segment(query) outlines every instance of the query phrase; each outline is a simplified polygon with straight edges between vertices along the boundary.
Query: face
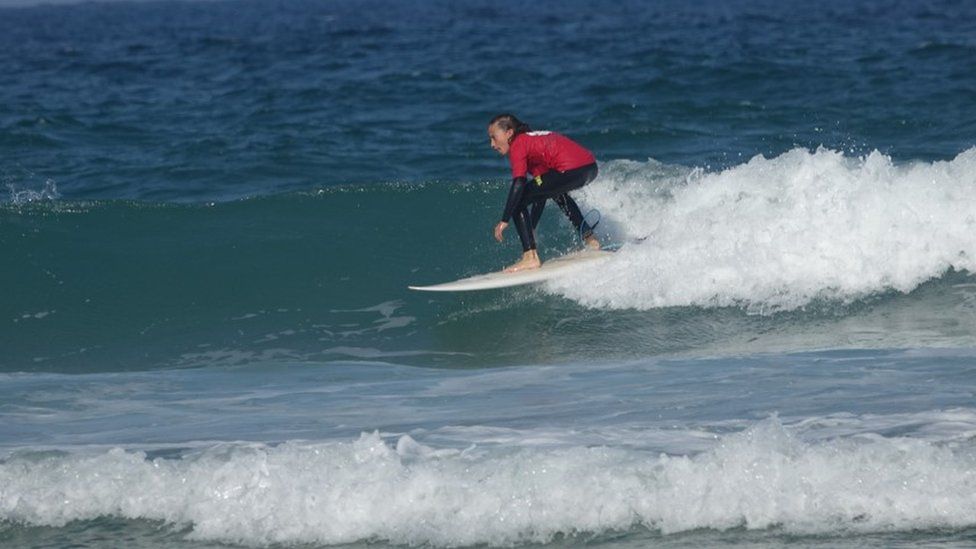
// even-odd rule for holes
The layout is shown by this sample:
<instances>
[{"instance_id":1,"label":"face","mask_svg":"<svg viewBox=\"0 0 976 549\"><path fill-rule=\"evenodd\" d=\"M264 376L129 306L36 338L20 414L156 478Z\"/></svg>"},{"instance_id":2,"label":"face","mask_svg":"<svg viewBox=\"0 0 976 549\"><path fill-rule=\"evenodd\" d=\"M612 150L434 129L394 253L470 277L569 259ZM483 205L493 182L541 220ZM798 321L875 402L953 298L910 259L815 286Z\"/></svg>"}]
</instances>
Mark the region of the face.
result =
<instances>
[{"instance_id":1,"label":"face","mask_svg":"<svg viewBox=\"0 0 976 549\"><path fill-rule=\"evenodd\" d=\"M490 125L488 128L488 133L490 140L491 147L502 155L508 154L510 146L509 141L514 134L514 130L510 129L506 130L501 129L498 125Z\"/></svg>"}]
</instances>

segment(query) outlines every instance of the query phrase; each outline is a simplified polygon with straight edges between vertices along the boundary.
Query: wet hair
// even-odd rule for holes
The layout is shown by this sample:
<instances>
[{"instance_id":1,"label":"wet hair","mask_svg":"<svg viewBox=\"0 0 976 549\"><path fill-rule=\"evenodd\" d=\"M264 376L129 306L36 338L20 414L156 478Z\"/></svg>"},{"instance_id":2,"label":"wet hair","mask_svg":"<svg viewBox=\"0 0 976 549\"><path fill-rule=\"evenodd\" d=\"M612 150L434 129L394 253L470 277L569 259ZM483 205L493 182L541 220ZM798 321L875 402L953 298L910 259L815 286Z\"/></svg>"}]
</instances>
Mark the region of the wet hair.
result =
<instances>
[{"instance_id":1,"label":"wet hair","mask_svg":"<svg viewBox=\"0 0 976 549\"><path fill-rule=\"evenodd\" d=\"M513 130L514 132L509 142L516 136L522 133L526 133L531 131L529 125L519 120L515 115L504 113L496 116L490 121L489 126L496 125L504 131Z\"/></svg>"}]
</instances>

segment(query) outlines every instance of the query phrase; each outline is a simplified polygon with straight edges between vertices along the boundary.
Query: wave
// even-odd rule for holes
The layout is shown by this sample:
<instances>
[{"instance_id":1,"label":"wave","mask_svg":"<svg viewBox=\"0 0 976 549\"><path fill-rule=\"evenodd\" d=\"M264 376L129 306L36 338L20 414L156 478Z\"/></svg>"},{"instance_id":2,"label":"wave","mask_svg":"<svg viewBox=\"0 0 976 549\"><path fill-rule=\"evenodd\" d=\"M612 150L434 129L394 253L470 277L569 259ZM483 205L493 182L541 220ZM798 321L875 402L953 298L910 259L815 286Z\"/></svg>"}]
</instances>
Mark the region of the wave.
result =
<instances>
[{"instance_id":1,"label":"wave","mask_svg":"<svg viewBox=\"0 0 976 549\"><path fill-rule=\"evenodd\" d=\"M855 158L823 148L813 151L797 148L773 158L758 156L745 163L717 172L656 162L612 161L602 164L599 180L576 193L582 206L602 212L601 236L611 244L623 244L617 255L600 268L546 285L548 290L590 308L644 310L668 307L741 307L754 312L792 311L819 301L847 303L892 291L906 293L951 271L974 272L976 250L976 147L963 152L950 161L897 163L877 151ZM165 244L192 264L206 260L196 255L199 248L213 247L215 240L246 247L245 239L332 240L337 252L350 252L343 275L358 280L371 275L378 257L389 267L385 283L395 287L494 270L518 255L514 235L501 247L486 239L503 199L505 185L417 183L336 186L309 192L258 197L220 204L181 205L118 201L64 202L52 182L46 182L43 190L9 187L10 202L0 212L18 225L42 225L40 232L60 230L68 215L84 214L77 230L94 233L104 248L130 247L132 239L169 238ZM552 212L544 217L539 236L545 259L578 245L561 216ZM301 270L305 258L282 257L286 269ZM135 246L131 259L155 255L158 250ZM185 234L203 225L213 225L210 233ZM49 239L48 248L63 248L63 241ZM444 231L451 231L451 244L442 242Z\"/></svg>"},{"instance_id":2,"label":"wave","mask_svg":"<svg viewBox=\"0 0 976 549\"><path fill-rule=\"evenodd\" d=\"M963 152L950 161L897 163L877 151L860 158L845 157L841 152L821 148L813 152L798 148L773 158L758 156L741 165L715 172L662 165L656 162L615 161L605 165L600 179L581 192L583 203L601 210L615 238L628 242L605 267L548 285L551 290L589 307L645 309L680 306L718 307L739 306L762 312L798 309L820 299L848 302L887 291L908 292L950 270L974 272L976 256L976 147Z\"/></svg>"},{"instance_id":3,"label":"wave","mask_svg":"<svg viewBox=\"0 0 976 549\"><path fill-rule=\"evenodd\" d=\"M70 521L112 517L157 520L192 528L192 538L245 543L344 543L365 540L444 546L546 542L561 536L651 529L665 535L699 529L778 529L799 534L884 532L936 528L964 528L976 525L976 461L972 447L869 434L818 442L802 442L774 417L721 439L714 448L696 455L669 455L609 447L433 449L403 435L391 446L375 432L352 442L289 442L274 447L260 444L224 444L191 452L179 458L149 457L143 452L117 449L97 453L22 452L0 463L0 520L29 525L62 526Z\"/></svg>"},{"instance_id":4,"label":"wave","mask_svg":"<svg viewBox=\"0 0 976 549\"><path fill-rule=\"evenodd\" d=\"M505 183L352 185L218 203L187 204L65 200L52 192L26 195L0 207L0 250L9 267L0 274L0 287L16 289L0 307L10 337L0 371L111 371L212 364L210 357L284 356L304 360L321 360L324 349L423 355L415 363L459 366L563 361L583 357L618 358L688 352L723 354L746 343L752 352L860 346L972 345L976 335L965 320L976 315L972 278L976 148L949 162L896 164L879 153L852 159L834 151L798 149L771 159L760 158L717 173L655 162L605 162L600 179L578 193L582 205L603 211L602 238L626 244L602 267L544 287L462 296L420 296L405 290L408 284L433 283L497 269L519 254L513 233L501 246L490 235L505 194ZM538 235L544 259L580 246L566 220L555 209L543 217ZM741 314L784 311L771 327ZM550 346L523 336L545 330Z\"/></svg>"}]
</instances>

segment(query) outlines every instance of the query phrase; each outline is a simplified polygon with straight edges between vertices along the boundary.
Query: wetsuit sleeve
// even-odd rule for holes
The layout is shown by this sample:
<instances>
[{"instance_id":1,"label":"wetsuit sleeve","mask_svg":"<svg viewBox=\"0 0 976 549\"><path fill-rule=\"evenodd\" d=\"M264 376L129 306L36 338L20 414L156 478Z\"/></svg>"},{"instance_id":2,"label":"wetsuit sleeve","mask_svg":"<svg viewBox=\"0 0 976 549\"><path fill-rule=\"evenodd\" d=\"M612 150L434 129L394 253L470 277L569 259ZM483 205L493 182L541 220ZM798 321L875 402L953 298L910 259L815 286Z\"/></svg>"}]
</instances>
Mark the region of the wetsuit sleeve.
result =
<instances>
[{"instance_id":1,"label":"wetsuit sleeve","mask_svg":"<svg viewBox=\"0 0 976 549\"><path fill-rule=\"evenodd\" d=\"M524 176L514 178L511 185L502 218L502 222L508 223L515 211L523 196L527 182L526 176Z\"/></svg>"}]
</instances>

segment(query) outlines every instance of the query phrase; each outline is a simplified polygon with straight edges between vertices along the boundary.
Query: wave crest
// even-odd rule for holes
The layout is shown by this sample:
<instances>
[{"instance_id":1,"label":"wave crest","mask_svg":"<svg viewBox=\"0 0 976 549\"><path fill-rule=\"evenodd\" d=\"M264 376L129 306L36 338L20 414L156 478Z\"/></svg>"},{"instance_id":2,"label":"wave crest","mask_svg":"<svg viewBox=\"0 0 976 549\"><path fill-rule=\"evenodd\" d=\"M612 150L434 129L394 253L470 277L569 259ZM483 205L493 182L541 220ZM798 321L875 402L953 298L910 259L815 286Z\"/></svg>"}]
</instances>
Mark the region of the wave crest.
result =
<instances>
[{"instance_id":1,"label":"wave crest","mask_svg":"<svg viewBox=\"0 0 976 549\"><path fill-rule=\"evenodd\" d=\"M625 245L602 269L550 284L549 289L591 307L646 309L671 306L742 306L761 311L793 310L820 299L847 302L887 290L907 292L951 269L975 271L976 262L976 147L965 151L951 161L899 163L876 151L862 158L845 157L842 153L821 148L813 152L798 148L771 159L758 156L743 164L715 173L664 166L658 163L610 162L604 168L602 177L580 194L583 202L604 212L604 219L615 220L610 232L624 241L643 240Z\"/></svg>"}]
</instances>

